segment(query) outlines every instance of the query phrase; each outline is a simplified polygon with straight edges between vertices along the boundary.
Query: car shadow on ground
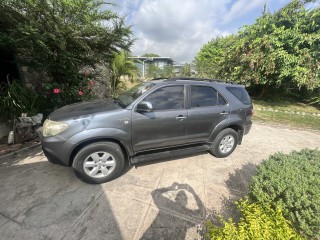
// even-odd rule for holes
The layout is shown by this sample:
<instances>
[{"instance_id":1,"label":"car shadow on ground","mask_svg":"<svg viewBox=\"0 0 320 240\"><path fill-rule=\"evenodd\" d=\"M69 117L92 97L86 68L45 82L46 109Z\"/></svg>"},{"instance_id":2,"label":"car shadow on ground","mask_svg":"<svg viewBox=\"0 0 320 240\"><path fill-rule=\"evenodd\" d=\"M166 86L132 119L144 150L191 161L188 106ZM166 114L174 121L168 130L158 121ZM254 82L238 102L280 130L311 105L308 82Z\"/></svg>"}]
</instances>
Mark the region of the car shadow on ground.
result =
<instances>
[{"instance_id":1,"label":"car shadow on ground","mask_svg":"<svg viewBox=\"0 0 320 240\"><path fill-rule=\"evenodd\" d=\"M127 198L128 192L118 192L117 190L121 184L126 184L130 188L138 188L130 183L130 177L123 176L109 183L98 185L87 184L79 180L73 173L73 169L49 163L39 147L23 153L0 160L0 175L2 180L0 184L0 236L4 239L88 239L132 239L135 233L140 233L139 238L146 239L159 239L165 236L169 239L184 239L187 235L188 230L203 222L205 215L205 207L191 185L175 183L167 187L150 190L151 196L155 205L146 216L146 220L142 220L144 210L147 205L137 201L132 198ZM141 220L145 222L141 229L137 229ZM125 173L130 170L131 166L126 166ZM111 187L114 192L109 193Z\"/></svg>"},{"instance_id":2,"label":"car shadow on ground","mask_svg":"<svg viewBox=\"0 0 320 240\"><path fill-rule=\"evenodd\" d=\"M202 152L190 154L183 154L179 156L173 157L166 157L159 159L155 160L151 160L143 162L140 162L134 165L132 165L136 168L142 167L154 164L160 163L173 161L178 160L182 160L186 158L194 157L203 155L204 154L210 154L206 151L204 151Z\"/></svg>"},{"instance_id":3,"label":"car shadow on ground","mask_svg":"<svg viewBox=\"0 0 320 240\"><path fill-rule=\"evenodd\" d=\"M0 174L1 178L0 185L0 235L2 239L81 239L123 239L122 233L115 218L112 207L105 195L101 185L91 185L84 183L77 179L70 168L60 166L49 163L43 155L41 148L32 149L27 153L10 156L0 160Z\"/></svg>"}]
</instances>

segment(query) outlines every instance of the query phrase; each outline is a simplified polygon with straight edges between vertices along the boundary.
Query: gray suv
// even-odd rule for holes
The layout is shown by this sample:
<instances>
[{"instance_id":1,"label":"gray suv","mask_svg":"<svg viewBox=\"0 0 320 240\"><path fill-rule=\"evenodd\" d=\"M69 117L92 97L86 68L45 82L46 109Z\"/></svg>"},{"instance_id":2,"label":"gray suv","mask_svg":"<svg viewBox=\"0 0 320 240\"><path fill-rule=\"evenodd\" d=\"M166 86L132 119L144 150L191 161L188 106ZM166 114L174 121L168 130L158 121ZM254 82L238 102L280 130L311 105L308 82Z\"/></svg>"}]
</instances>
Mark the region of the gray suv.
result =
<instances>
[{"instance_id":1,"label":"gray suv","mask_svg":"<svg viewBox=\"0 0 320 240\"><path fill-rule=\"evenodd\" d=\"M251 100L244 87L233 83L210 79L172 78L174 79L158 79L141 83L116 98L74 104L63 107L53 112L44 123L41 139L43 151L50 162L72 167L76 175L84 181L94 183L102 183L113 179L120 175L126 163L133 165L138 163L200 152L208 151L218 158L226 157L232 153L237 145L241 143L243 136L250 131L252 123L253 108Z\"/></svg>"}]
</instances>

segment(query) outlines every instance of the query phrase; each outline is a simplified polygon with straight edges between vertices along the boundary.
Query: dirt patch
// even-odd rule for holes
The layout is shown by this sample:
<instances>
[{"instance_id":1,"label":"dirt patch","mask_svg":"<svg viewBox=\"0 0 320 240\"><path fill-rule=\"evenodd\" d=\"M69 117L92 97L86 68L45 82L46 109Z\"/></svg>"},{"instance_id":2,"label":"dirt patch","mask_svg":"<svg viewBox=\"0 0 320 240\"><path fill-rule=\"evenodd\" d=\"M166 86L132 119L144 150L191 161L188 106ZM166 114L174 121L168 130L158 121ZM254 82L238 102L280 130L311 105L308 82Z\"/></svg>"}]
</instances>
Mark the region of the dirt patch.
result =
<instances>
[{"instance_id":1,"label":"dirt patch","mask_svg":"<svg viewBox=\"0 0 320 240\"><path fill-rule=\"evenodd\" d=\"M21 149L35 145L36 145L40 142L39 138L37 138L33 140L27 142L16 144L7 144L7 137L4 137L0 139L0 156L4 156L5 155L16 151Z\"/></svg>"}]
</instances>

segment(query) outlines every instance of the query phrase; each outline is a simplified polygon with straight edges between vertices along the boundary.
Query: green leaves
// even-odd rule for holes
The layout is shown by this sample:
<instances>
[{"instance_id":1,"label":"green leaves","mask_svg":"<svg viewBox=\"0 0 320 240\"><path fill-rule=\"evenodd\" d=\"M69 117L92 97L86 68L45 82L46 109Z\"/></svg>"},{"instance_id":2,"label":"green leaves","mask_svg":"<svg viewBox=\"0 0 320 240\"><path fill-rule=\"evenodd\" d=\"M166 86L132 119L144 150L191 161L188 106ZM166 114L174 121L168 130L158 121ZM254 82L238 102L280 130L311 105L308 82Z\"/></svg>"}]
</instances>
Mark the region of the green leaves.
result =
<instances>
[{"instance_id":1,"label":"green leaves","mask_svg":"<svg viewBox=\"0 0 320 240\"><path fill-rule=\"evenodd\" d=\"M7 86L0 86L1 93L0 102L0 107L1 117L9 120L13 120L16 116L21 116L21 113L35 114L38 113L39 108L38 104L39 104L37 95L33 94L20 83L14 81Z\"/></svg>"},{"instance_id":2,"label":"green leaves","mask_svg":"<svg viewBox=\"0 0 320 240\"><path fill-rule=\"evenodd\" d=\"M116 95L117 91L119 89L121 81L120 77L128 77L132 80L138 73L138 69L134 62L131 60L126 57L128 57L126 52L121 52L119 53L115 52L113 56L113 59L109 67L110 69L110 77L111 83L110 81L111 89L111 94L112 96Z\"/></svg>"},{"instance_id":3,"label":"green leaves","mask_svg":"<svg viewBox=\"0 0 320 240\"><path fill-rule=\"evenodd\" d=\"M94 67L99 64L107 65L113 61L115 52L129 49L133 42L131 28L125 25L124 20L108 8L112 4L99 0L1 0L0 5L0 52L8 51L10 55L15 55L20 63L29 66L34 70L44 73L48 78L42 85L42 89L36 89L45 95L47 107L53 108L79 101L90 99L91 90L88 80L78 73L85 67ZM53 94L53 88L61 89L60 94ZM97 76L92 74L91 79Z\"/></svg>"},{"instance_id":4,"label":"green leaves","mask_svg":"<svg viewBox=\"0 0 320 240\"><path fill-rule=\"evenodd\" d=\"M219 228L212 223L207 221L207 225L208 231L206 237L210 239L233 240L258 239L303 239L291 227L289 221L284 218L282 212L281 207L278 206L274 209L269 206L262 207L257 203L251 203L246 199L241 201L237 203L238 208L242 215L238 224L235 224L230 218L228 221L220 220L223 225L223 228Z\"/></svg>"},{"instance_id":5,"label":"green leaves","mask_svg":"<svg viewBox=\"0 0 320 240\"><path fill-rule=\"evenodd\" d=\"M303 1L294 0L274 14L266 12L251 25L245 26L235 35L217 38L204 45L196 57L195 62L199 73L206 77L229 79L242 83L248 86L258 84L271 86L297 88L305 87L311 91L320 87L320 50L320 25L313 22L320 22L320 8L317 7L307 10Z\"/></svg>"},{"instance_id":6,"label":"green leaves","mask_svg":"<svg viewBox=\"0 0 320 240\"><path fill-rule=\"evenodd\" d=\"M109 4L102 1L88 0L28 0L24 1L16 0L3 0L0 4L0 13L2 17L0 24L0 48L6 49L10 48L12 52L16 53L25 64L46 72L52 80L61 83L67 82L76 77L80 69L84 66L93 66L101 62L109 62L112 58L115 51L125 50L129 49L132 43L131 32L130 27L125 26L124 21L114 13L107 8Z\"/></svg>"},{"instance_id":7,"label":"green leaves","mask_svg":"<svg viewBox=\"0 0 320 240\"><path fill-rule=\"evenodd\" d=\"M253 179L251 187L251 196L262 206L266 206L270 205L274 207L278 205L283 209L284 216L291 221L300 232L308 236L319 237L320 235L320 151L316 150L310 150L306 149L299 152L293 152L289 155L281 153L276 154L272 156L261 165L258 170L258 174Z\"/></svg>"}]
</instances>

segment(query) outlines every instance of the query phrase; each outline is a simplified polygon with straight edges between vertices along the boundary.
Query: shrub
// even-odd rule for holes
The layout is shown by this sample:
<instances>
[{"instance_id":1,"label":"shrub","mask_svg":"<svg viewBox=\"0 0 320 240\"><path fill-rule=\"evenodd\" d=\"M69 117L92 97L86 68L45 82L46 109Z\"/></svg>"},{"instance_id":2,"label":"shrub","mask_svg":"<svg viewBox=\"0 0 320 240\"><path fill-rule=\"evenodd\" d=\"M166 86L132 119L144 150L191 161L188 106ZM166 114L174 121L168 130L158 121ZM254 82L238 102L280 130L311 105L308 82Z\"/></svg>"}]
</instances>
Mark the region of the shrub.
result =
<instances>
[{"instance_id":1,"label":"shrub","mask_svg":"<svg viewBox=\"0 0 320 240\"><path fill-rule=\"evenodd\" d=\"M248 200L237 202L238 207L242 214L239 222L237 226L230 218L228 221L221 220L224 226L220 228L216 226L211 222L207 222L208 233L207 231L206 237L212 239L228 239L232 240L253 239L302 239L302 237L297 234L294 229L290 227L289 221L284 218L280 207L276 207L276 211L269 207L262 208L259 204L255 203L250 204Z\"/></svg>"},{"instance_id":2,"label":"shrub","mask_svg":"<svg viewBox=\"0 0 320 240\"><path fill-rule=\"evenodd\" d=\"M27 113L31 115L38 113L40 106L39 99L38 95L34 94L21 83L15 81L11 82L13 83L5 84L0 85L0 108L1 116L6 120L12 120L17 117L22 115L20 113Z\"/></svg>"},{"instance_id":3,"label":"shrub","mask_svg":"<svg viewBox=\"0 0 320 240\"><path fill-rule=\"evenodd\" d=\"M94 82L82 74L78 74L75 78L70 80L67 82L62 84L57 82L51 82L43 84L45 89L43 89L47 101L45 107L54 109L70 104L78 102L85 101L92 99L92 87L94 84Z\"/></svg>"},{"instance_id":4,"label":"shrub","mask_svg":"<svg viewBox=\"0 0 320 240\"><path fill-rule=\"evenodd\" d=\"M289 154L278 153L272 156L261 165L259 166L257 175L253 178L250 190L252 198L257 201L263 206L274 206L279 205L283 210L284 216L293 223L293 226L303 234L310 237L320 238L320 151L305 149L299 152L295 151Z\"/></svg>"}]
</instances>

